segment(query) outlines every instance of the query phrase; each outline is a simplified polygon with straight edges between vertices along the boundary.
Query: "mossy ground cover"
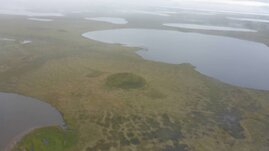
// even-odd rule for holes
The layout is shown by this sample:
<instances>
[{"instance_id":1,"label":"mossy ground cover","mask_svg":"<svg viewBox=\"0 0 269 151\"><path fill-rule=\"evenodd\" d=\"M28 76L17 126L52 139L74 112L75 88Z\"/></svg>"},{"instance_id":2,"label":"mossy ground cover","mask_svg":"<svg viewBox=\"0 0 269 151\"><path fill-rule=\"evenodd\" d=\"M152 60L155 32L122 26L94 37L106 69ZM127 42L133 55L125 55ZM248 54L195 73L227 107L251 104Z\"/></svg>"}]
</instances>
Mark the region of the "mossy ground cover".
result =
<instances>
[{"instance_id":1,"label":"mossy ground cover","mask_svg":"<svg viewBox=\"0 0 269 151\"><path fill-rule=\"evenodd\" d=\"M143 78L135 74L131 73L118 73L109 76L106 81L106 85L111 88L115 88L126 89L134 89L143 88L146 84L146 80Z\"/></svg>"},{"instance_id":2,"label":"mossy ground cover","mask_svg":"<svg viewBox=\"0 0 269 151\"><path fill-rule=\"evenodd\" d=\"M14 149L14 151L36 151L34 150L43 151L59 151L70 150L72 146L76 143L76 134L74 131L70 130L63 130L62 128L58 127L49 127L45 128L40 128L33 131L29 134L26 135L22 141L20 141Z\"/></svg>"},{"instance_id":3,"label":"mossy ground cover","mask_svg":"<svg viewBox=\"0 0 269 151\"><path fill-rule=\"evenodd\" d=\"M269 149L268 141L269 137L268 117L269 109L269 92L245 89L232 86L202 75L191 66L187 64L174 65L144 60L135 53L136 48L129 48L118 45L105 44L82 38L81 34L88 31L115 28L114 25L102 23L88 22L81 20L74 21L70 18L60 19L50 23L42 23L28 22L22 17L15 17L11 19L7 17L0 17L0 31L1 35L33 40L32 44L22 45L15 43L0 42L0 90L17 93L36 98L49 103L56 107L62 114L68 126L76 134L68 136L64 131L53 128L37 130L25 137L15 148L29 148L33 144L38 149L59 151L64 150L78 151L95 150L105 151L109 150L126 151L130 150L143 151L165 151L169 150L184 151L260 151ZM71 141L67 148L62 144L64 140L74 140L75 144ZM44 144L54 142L49 147ZM42 141L45 137L51 141Z\"/></svg>"}]
</instances>

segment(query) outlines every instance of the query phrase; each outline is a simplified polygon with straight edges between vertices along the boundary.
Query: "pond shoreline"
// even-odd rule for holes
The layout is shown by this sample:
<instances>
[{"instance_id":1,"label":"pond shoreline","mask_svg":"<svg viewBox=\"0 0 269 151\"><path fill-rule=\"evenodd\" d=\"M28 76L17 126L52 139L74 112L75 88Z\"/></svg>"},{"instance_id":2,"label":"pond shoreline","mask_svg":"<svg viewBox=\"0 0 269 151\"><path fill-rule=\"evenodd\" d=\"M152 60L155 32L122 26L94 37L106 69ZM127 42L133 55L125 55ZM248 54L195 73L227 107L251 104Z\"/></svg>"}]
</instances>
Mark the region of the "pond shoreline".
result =
<instances>
[{"instance_id":1,"label":"pond shoreline","mask_svg":"<svg viewBox=\"0 0 269 151\"><path fill-rule=\"evenodd\" d=\"M0 134L1 132L0 140L1 144L0 150L7 151L11 150L23 137L35 130L40 128L44 128L52 126L57 126L63 128L66 124L63 117L62 113L50 104L44 101L39 100L35 98L26 96L20 94L8 92L0 92L0 121L1 125Z\"/></svg>"},{"instance_id":2,"label":"pond shoreline","mask_svg":"<svg viewBox=\"0 0 269 151\"><path fill-rule=\"evenodd\" d=\"M38 129L43 128L55 126L56 127L60 127L56 125L46 125L48 126L43 126L31 128L19 134L12 139L9 144L7 144L3 151L12 151L13 148L14 150L14 148L24 137Z\"/></svg>"}]
</instances>

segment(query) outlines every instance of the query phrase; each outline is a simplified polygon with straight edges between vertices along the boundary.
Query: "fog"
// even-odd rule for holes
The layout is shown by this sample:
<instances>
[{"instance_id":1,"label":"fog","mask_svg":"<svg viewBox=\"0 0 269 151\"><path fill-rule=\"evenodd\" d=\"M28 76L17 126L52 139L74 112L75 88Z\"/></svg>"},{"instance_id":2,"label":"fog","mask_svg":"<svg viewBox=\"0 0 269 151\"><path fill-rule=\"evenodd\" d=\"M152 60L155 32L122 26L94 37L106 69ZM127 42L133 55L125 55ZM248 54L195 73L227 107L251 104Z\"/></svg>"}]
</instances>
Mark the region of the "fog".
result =
<instances>
[{"instance_id":1,"label":"fog","mask_svg":"<svg viewBox=\"0 0 269 151\"><path fill-rule=\"evenodd\" d=\"M21 10L44 11L54 11L61 12L78 11L105 10L134 9L160 8L169 10L169 8L199 9L199 10L228 11L250 13L269 14L269 2L261 0L257 1L251 0L0 0L0 10L13 10L17 11Z\"/></svg>"}]
</instances>

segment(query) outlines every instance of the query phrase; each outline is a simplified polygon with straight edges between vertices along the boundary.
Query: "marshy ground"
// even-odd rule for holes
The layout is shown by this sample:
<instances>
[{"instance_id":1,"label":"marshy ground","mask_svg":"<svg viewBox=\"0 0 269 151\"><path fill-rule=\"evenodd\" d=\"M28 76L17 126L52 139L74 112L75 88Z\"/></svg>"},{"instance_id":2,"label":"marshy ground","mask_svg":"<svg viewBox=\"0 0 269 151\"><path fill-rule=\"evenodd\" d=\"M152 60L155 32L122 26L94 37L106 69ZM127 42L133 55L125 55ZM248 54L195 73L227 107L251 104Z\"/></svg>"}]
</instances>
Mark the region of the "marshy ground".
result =
<instances>
[{"instance_id":1,"label":"marshy ground","mask_svg":"<svg viewBox=\"0 0 269 151\"><path fill-rule=\"evenodd\" d=\"M30 22L22 17L12 17L0 16L0 34L10 38L31 39L32 43L25 45L15 42L0 42L0 91L12 92L34 97L52 104L62 113L68 126L65 130L53 127L38 129L26 136L13 150L18 151L61 151L65 150L76 151L111 151L115 150L130 151L220 151L265 151L269 149L269 111L268 92L235 87L205 76L196 71L193 66L186 64L173 65L144 60L134 52L138 49L106 44L82 38L81 34L85 32L100 29L118 28L120 26L110 24L89 22L71 18L61 19L48 23ZM133 26L132 25L120 25L121 26Z\"/></svg>"},{"instance_id":2,"label":"marshy ground","mask_svg":"<svg viewBox=\"0 0 269 151\"><path fill-rule=\"evenodd\" d=\"M136 89L144 87L146 84L146 80L143 78L135 74L131 73L119 73L111 75L106 79L106 85L111 88L115 88L126 89L126 90L131 89Z\"/></svg>"}]
</instances>

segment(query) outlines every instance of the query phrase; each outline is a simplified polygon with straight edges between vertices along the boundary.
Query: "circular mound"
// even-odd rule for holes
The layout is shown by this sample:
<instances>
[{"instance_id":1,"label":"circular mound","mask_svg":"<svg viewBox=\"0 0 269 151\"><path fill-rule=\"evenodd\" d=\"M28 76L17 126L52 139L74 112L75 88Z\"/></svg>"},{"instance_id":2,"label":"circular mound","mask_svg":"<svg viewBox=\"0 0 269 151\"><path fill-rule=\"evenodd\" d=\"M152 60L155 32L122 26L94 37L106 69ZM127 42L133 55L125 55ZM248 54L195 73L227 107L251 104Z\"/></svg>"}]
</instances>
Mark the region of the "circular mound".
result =
<instances>
[{"instance_id":1,"label":"circular mound","mask_svg":"<svg viewBox=\"0 0 269 151\"><path fill-rule=\"evenodd\" d=\"M146 83L146 80L142 77L138 75L131 73L118 73L109 76L106 81L106 85L113 88L130 89L136 89L144 87Z\"/></svg>"}]
</instances>

